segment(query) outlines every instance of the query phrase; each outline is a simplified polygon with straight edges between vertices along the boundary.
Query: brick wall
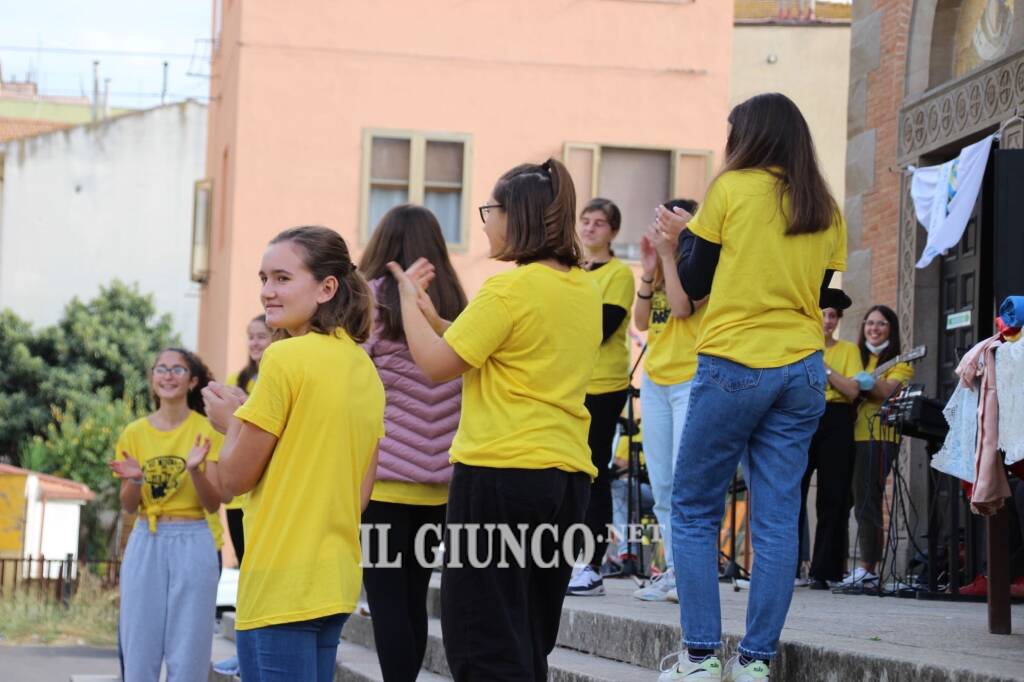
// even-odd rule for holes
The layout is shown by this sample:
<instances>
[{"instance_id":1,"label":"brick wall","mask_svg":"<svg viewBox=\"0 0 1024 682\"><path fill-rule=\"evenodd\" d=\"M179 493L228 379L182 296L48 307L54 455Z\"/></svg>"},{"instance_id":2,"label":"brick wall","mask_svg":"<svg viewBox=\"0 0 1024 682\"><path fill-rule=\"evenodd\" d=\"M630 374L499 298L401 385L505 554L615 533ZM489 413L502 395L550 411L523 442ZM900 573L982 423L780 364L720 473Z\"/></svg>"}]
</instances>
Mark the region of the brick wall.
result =
<instances>
[{"instance_id":1,"label":"brick wall","mask_svg":"<svg viewBox=\"0 0 1024 682\"><path fill-rule=\"evenodd\" d=\"M850 232L850 263L844 286L856 303L848 317L858 321L866 308L875 303L882 303L895 308L897 300L899 210L900 206L900 173L893 170L896 165L898 123L897 113L904 96L905 71L913 0L854 0L851 33L851 61L845 210ZM843 336L856 336L857 326L855 322L844 326Z\"/></svg>"}]
</instances>

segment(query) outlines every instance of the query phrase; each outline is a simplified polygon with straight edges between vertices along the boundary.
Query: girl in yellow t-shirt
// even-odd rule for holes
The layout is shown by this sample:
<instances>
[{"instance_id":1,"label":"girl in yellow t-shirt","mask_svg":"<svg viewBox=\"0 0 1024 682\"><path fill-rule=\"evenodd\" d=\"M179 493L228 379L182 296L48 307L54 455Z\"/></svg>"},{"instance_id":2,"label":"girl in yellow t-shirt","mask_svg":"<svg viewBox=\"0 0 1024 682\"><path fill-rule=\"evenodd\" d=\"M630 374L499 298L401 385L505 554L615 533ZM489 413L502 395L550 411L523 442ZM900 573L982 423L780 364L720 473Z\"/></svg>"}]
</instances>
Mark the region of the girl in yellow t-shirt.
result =
<instances>
[{"instance_id":1,"label":"girl in yellow t-shirt","mask_svg":"<svg viewBox=\"0 0 1024 682\"><path fill-rule=\"evenodd\" d=\"M767 679L792 597L797 560L800 489L810 442L825 406L826 381L820 296L835 271L846 268L846 229L838 208L818 167L811 133L798 107L783 94L760 94L734 107L729 116L725 166L709 188L696 217L680 209L657 211L658 223L686 222L695 239L680 241L679 277L694 300L710 295L697 337L698 363L675 471L672 525L675 556L686 558L675 566L685 650L661 679L674 680L693 675L734 679ZM716 654L721 646L717 538L729 483L741 461L752 501L750 521L757 567L753 575L747 614L748 629L738 647L738 655L723 666Z\"/></svg>"},{"instance_id":2,"label":"girl in yellow t-shirt","mask_svg":"<svg viewBox=\"0 0 1024 682\"><path fill-rule=\"evenodd\" d=\"M691 383L697 367L696 336L705 308L703 301L692 301L679 278L677 270L677 245L680 237L691 238L689 234L672 236L653 225L641 239L641 278L634 309L637 328L649 332L640 393L641 411L644 423L644 450L655 503L654 510L661 528L666 569L648 585L635 591L633 596L644 601L667 601L675 596L676 584L671 537L671 502L675 463L688 408ZM663 205L668 209L679 207L688 212L696 212L697 202L686 199L675 199ZM666 309L662 312L653 306L657 288L664 298ZM661 329L654 331L660 321Z\"/></svg>"},{"instance_id":3,"label":"girl in yellow t-shirt","mask_svg":"<svg viewBox=\"0 0 1024 682\"><path fill-rule=\"evenodd\" d=\"M571 578L567 595L594 596L605 594L600 570L607 548L608 527L612 520L611 468L612 446L618 419L626 402L630 357L627 332L630 324L630 313L634 290L633 274L630 267L614 256L611 246L621 227L621 213L618 207L608 199L594 198L582 209L577 227L577 235L583 251L583 269L596 284L602 295L602 342L598 359L588 386L585 404L591 418L588 436L588 444L592 461L598 473L592 484L585 522L597 540L592 556L583 558L589 563Z\"/></svg>"},{"instance_id":4,"label":"girl in yellow t-shirt","mask_svg":"<svg viewBox=\"0 0 1024 682\"><path fill-rule=\"evenodd\" d=\"M584 401L602 339L602 297L591 276L579 268L580 252L575 235L575 191L568 170L556 159L540 165L525 164L508 171L498 181L480 212L492 259L515 262L518 267L491 277L451 326L445 330L422 287L432 278L432 266L420 259L404 273L396 263L388 265L399 283L404 330L414 360L428 378L439 382L463 375L462 417L450 452L454 466L448 501L441 605L445 652L454 680L546 679L548 654L554 646L573 558L560 550L567 530L584 519L591 479L598 473L587 450L589 418ZM521 541L526 541L522 554L500 551ZM481 524L471 540L465 524ZM486 524L497 524L500 533L486 532ZM516 542L498 541L510 531Z\"/></svg>"},{"instance_id":5,"label":"girl in yellow t-shirt","mask_svg":"<svg viewBox=\"0 0 1024 682\"><path fill-rule=\"evenodd\" d=\"M376 467L377 444L383 433L384 390L375 368L359 344L367 339L371 321L371 298L367 285L352 263L344 240L335 231L322 227L301 227L283 231L267 247L260 266L261 296L268 323L278 339L263 352L256 385L248 399L240 388L211 383L203 393L213 424L227 434L221 457L221 470L226 492L235 495L250 492L244 516L246 551L239 578L236 630L238 658L243 679L333 680L337 647L343 624L356 605L361 585L360 516L368 501Z\"/></svg>"},{"instance_id":6,"label":"girl in yellow t-shirt","mask_svg":"<svg viewBox=\"0 0 1024 682\"><path fill-rule=\"evenodd\" d=\"M200 390L209 383L209 372L201 360L190 351L174 348L161 351L150 370L150 385L157 411L129 424L120 435L110 467L120 482L120 501L125 511L140 514L126 547L121 573L121 601L119 635L125 680L159 680L162 662L166 661L169 682L190 682L207 677L212 643L219 562L207 514L218 511L222 498L217 459L221 439L204 416Z\"/></svg>"},{"instance_id":7,"label":"girl in yellow t-shirt","mask_svg":"<svg viewBox=\"0 0 1024 682\"><path fill-rule=\"evenodd\" d=\"M822 296L825 371L828 383L825 395L826 406L810 445L808 455L808 466L801 485L801 530L806 520L806 501L812 476L817 470L817 489L816 502L817 522L810 568L811 588L824 590L844 578L848 548L848 531L849 503L854 457L853 438L854 410L852 404L860 392L854 377L862 368L859 352L855 344L834 338L834 333L845 311L852 303L847 295L839 289L830 288Z\"/></svg>"},{"instance_id":8,"label":"girl in yellow t-shirt","mask_svg":"<svg viewBox=\"0 0 1024 682\"><path fill-rule=\"evenodd\" d=\"M882 504L883 488L894 458L898 455L899 434L881 424L877 417L882 403L902 386L913 378L913 368L907 363L898 363L877 378L872 378L875 368L900 354L901 342L898 318L893 310L883 305L875 305L865 314L859 336L858 345L864 370L861 376L861 396L864 400L858 407L854 426L855 456L852 491L854 516L857 521L858 557L859 564L846 579L846 584L878 585L877 563L882 559Z\"/></svg>"},{"instance_id":9,"label":"girl in yellow t-shirt","mask_svg":"<svg viewBox=\"0 0 1024 682\"><path fill-rule=\"evenodd\" d=\"M265 350L272 342L272 330L267 326L265 314L252 318L247 327L247 336L248 362L241 371L228 377L225 383L243 389L247 395L251 393L258 377L259 363ZM245 495L238 495L224 505L230 540L237 559L240 565L244 554L244 535L243 522Z\"/></svg>"}]
</instances>

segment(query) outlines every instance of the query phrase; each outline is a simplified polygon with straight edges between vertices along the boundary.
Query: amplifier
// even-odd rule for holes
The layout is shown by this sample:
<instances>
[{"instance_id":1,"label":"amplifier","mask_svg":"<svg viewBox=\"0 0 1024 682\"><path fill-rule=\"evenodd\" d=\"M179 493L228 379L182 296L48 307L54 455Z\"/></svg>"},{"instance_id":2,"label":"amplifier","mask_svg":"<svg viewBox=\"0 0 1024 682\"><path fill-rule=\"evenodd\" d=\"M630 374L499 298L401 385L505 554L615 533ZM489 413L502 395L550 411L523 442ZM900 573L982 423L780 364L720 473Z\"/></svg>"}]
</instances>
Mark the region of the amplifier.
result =
<instances>
[{"instance_id":1,"label":"amplifier","mask_svg":"<svg viewBox=\"0 0 1024 682\"><path fill-rule=\"evenodd\" d=\"M885 424L899 429L904 436L931 441L943 441L948 431L948 426L943 413L944 404L936 399L925 396L921 386L909 386L881 406L879 414L881 421Z\"/></svg>"}]
</instances>

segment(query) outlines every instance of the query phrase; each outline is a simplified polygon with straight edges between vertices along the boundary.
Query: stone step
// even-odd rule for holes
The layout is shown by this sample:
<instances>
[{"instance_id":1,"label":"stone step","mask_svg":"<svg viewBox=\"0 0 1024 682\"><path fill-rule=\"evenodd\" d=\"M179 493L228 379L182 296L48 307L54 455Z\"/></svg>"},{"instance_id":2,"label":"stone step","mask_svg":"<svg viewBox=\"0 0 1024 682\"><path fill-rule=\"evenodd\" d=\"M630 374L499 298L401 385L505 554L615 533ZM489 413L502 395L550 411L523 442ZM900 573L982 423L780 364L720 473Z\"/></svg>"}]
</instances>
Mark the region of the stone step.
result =
<instances>
[{"instance_id":1,"label":"stone step","mask_svg":"<svg viewBox=\"0 0 1024 682\"><path fill-rule=\"evenodd\" d=\"M549 681L554 682L651 682L652 670L557 646L548 658L549 668ZM428 638L424 669L450 677L450 673L445 659L440 621L432 617L428 622ZM375 645L371 618L354 614L347 623L343 635L344 639L353 644L372 649Z\"/></svg>"},{"instance_id":2,"label":"stone step","mask_svg":"<svg viewBox=\"0 0 1024 682\"><path fill-rule=\"evenodd\" d=\"M380 669L376 653L373 649L343 640L339 648L338 662L335 682L385 682ZM423 669L417 677L417 682L445 682L448 678Z\"/></svg>"}]
</instances>

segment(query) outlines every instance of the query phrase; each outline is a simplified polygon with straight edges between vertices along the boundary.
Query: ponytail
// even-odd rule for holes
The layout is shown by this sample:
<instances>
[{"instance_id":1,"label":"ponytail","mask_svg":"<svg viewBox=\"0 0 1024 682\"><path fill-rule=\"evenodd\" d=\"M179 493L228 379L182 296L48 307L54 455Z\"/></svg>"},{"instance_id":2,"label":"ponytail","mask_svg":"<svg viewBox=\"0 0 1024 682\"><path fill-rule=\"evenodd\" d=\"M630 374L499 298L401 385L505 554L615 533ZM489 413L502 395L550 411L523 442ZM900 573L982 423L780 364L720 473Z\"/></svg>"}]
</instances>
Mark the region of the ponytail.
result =
<instances>
[{"instance_id":1,"label":"ponytail","mask_svg":"<svg viewBox=\"0 0 1024 682\"><path fill-rule=\"evenodd\" d=\"M511 169L498 180L492 193L495 200L505 210L507 221L505 249L495 257L500 260L525 264L541 260L552 259L566 266L578 266L582 256L575 231L576 197L572 178L564 164L554 159L549 159L542 165L524 164Z\"/></svg>"},{"instance_id":2,"label":"ponytail","mask_svg":"<svg viewBox=\"0 0 1024 682\"><path fill-rule=\"evenodd\" d=\"M332 299L318 305L310 321L311 331L331 335L340 327L357 343L362 343L369 337L371 322L372 295L364 278L357 270L351 259L347 245L338 233L328 228L319 226L301 226L284 231L272 240L271 244L292 242L302 247L304 253L303 262L318 282L334 276L339 285ZM288 336L286 331L277 330L274 337Z\"/></svg>"}]
</instances>

